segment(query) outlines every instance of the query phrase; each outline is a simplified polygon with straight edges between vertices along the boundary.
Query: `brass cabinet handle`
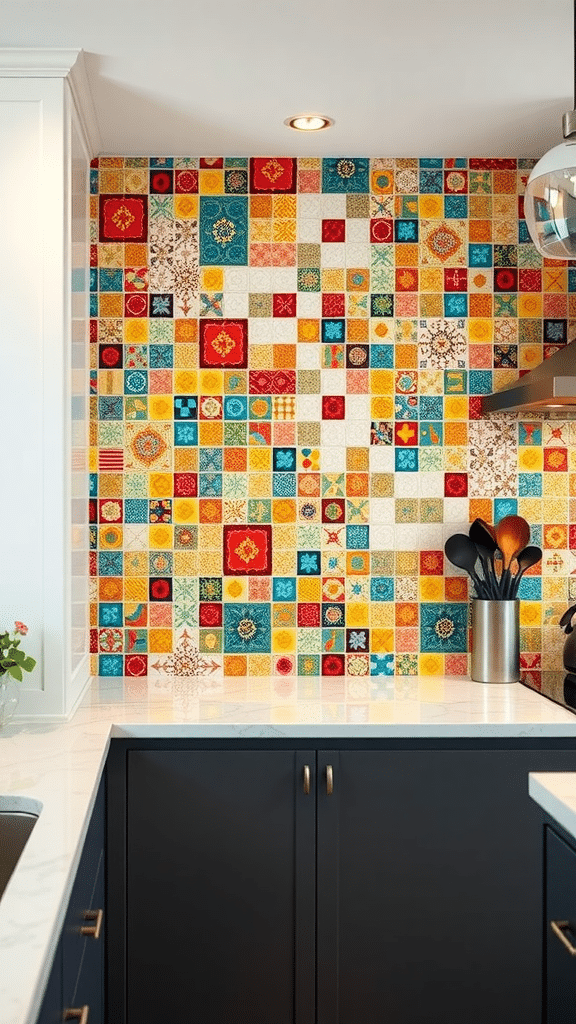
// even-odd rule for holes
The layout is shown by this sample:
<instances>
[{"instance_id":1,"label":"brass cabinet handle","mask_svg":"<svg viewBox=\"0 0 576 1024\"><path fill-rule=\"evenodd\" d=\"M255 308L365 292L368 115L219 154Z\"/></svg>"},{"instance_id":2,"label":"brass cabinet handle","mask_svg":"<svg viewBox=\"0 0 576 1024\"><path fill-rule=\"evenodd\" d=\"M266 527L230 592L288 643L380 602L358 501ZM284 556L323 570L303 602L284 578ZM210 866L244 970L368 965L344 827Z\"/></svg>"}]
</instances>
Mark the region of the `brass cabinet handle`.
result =
<instances>
[{"instance_id":1,"label":"brass cabinet handle","mask_svg":"<svg viewBox=\"0 0 576 1024\"><path fill-rule=\"evenodd\" d=\"M100 936L103 918L103 912L102 908L97 910L89 910L84 912L84 920L89 921L94 921L95 925L82 926L80 930L82 935L89 936L97 940Z\"/></svg>"},{"instance_id":2,"label":"brass cabinet handle","mask_svg":"<svg viewBox=\"0 0 576 1024\"><path fill-rule=\"evenodd\" d=\"M310 791L310 781L311 777L310 772L310 765L304 765L303 772L303 790L305 795L309 795Z\"/></svg>"},{"instance_id":3,"label":"brass cabinet handle","mask_svg":"<svg viewBox=\"0 0 576 1024\"><path fill-rule=\"evenodd\" d=\"M571 956L576 956L576 948L569 940L563 931L571 926L568 920L556 921L551 920L550 923L551 929L567 950Z\"/></svg>"},{"instance_id":4,"label":"brass cabinet handle","mask_svg":"<svg viewBox=\"0 0 576 1024\"><path fill-rule=\"evenodd\" d=\"M332 795L333 791L333 769L332 765L326 765L326 789L327 795Z\"/></svg>"},{"instance_id":5,"label":"brass cabinet handle","mask_svg":"<svg viewBox=\"0 0 576 1024\"><path fill-rule=\"evenodd\" d=\"M89 1006L86 1004L79 1008L71 1008L66 1010L64 1014L64 1020L78 1020L79 1024L88 1024Z\"/></svg>"}]
</instances>

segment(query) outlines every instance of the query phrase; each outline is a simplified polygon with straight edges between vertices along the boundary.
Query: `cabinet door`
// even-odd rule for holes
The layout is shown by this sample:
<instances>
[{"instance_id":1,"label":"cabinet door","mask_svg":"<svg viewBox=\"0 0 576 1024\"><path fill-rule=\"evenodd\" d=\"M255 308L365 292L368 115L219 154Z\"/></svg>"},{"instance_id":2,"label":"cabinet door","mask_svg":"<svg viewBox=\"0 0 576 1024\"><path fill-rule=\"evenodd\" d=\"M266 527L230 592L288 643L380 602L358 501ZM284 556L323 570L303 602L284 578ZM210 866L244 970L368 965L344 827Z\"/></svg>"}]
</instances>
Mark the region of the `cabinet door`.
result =
<instances>
[{"instance_id":1,"label":"cabinet door","mask_svg":"<svg viewBox=\"0 0 576 1024\"><path fill-rule=\"evenodd\" d=\"M304 765L314 766L314 753L299 751L211 750L165 751L130 751L128 758L127 867L127 1024L156 1024L162 1020L197 1021L207 1024L230 1024L234 1021L256 1024L314 1024L314 915L315 887L314 838L314 771L309 795L303 791Z\"/></svg>"},{"instance_id":2,"label":"cabinet door","mask_svg":"<svg viewBox=\"0 0 576 1024\"><path fill-rule=\"evenodd\" d=\"M41 1007L36 1024L62 1024L63 1012L62 1014L63 999L62 976L62 941L60 940L57 947L47 985L45 990Z\"/></svg>"},{"instance_id":3,"label":"cabinet door","mask_svg":"<svg viewBox=\"0 0 576 1024\"><path fill-rule=\"evenodd\" d=\"M318 774L318 1024L450 1024L541 1024L541 928L542 852L540 811L527 795L527 772L549 765L560 771L575 765L574 751L414 750L320 752ZM333 794L326 795L326 766L333 765Z\"/></svg>"},{"instance_id":4,"label":"cabinet door","mask_svg":"<svg viewBox=\"0 0 576 1024\"><path fill-rule=\"evenodd\" d=\"M545 982L546 1024L571 1024L576 1021L576 955L569 950L576 948L576 851L547 826L546 831L546 869L545 936L546 955L545 960ZM557 928L552 929L552 921ZM564 939L563 943L558 930Z\"/></svg>"}]
</instances>

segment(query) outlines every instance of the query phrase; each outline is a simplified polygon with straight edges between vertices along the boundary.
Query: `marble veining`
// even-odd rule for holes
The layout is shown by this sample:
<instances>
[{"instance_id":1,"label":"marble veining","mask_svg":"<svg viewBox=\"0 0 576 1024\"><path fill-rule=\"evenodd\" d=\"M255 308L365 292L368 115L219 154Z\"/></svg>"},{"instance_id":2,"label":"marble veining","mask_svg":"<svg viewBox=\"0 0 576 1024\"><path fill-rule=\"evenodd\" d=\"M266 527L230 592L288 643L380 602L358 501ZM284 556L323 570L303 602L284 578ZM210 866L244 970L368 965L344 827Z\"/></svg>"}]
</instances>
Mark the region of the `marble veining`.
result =
<instances>
[{"instance_id":1,"label":"marble veining","mask_svg":"<svg viewBox=\"0 0 576 1024\"><path fill-rule=\"evenodd\" d=\"M0 903L0 1021L4 1024L35 1024L69 897L109 744L114 737L304 737L326 738L333 737L570 737L576 740L576 716L519 684L485 685L459 677L418 677L387 678L384 686L375 687L375 681L291 679L288 688L285 678L225 678L213 681L209 690L199 689L194 679L101 678L94 680L72 719L64 724L16 723L0 731L0 797L33 800L42 805L42 811Z\"/></svg>"}]
</instances>

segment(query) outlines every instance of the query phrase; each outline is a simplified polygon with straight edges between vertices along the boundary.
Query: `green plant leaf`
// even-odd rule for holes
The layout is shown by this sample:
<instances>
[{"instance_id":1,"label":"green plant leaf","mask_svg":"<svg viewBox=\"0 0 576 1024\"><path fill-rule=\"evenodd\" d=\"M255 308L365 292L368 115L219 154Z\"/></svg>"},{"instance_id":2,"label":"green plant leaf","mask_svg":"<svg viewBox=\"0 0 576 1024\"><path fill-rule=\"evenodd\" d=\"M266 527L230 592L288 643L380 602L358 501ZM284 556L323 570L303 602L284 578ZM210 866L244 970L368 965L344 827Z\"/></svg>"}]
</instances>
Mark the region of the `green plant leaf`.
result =
<instances>
[{"instance_id":1,"label":"green plant leaf","mask_svg":"<svg viewBox=\"0 0 576 1024\"><path fill-rule=\"evenodd\" d=\"M23 671L30 672L32 671L36 664L36 660L30 656L24 658L24 660L19 664Z\"/></svg>"},{"instance_id":2,"label":"green plant leaf","mask_svg":"<svg viewBox=\"0 0 576 1024\"><path fill-rule=\"evenodd\" d=\"M21 682L22 680L22 671L18 665L12 665L8 670L8 672L12 677Z\"/></svg>"},{"instance_id":3,"label":"green plant leaf","mask_svg":"<svg viewBox=\"0 0 576 1024\"><path fill-rule=\"evenodd\" d=\"M17 664L21 666L26 658L26 656L23 651L17 650L13 650L11 653L12 660Z\"/></svg>"}]
</instances>

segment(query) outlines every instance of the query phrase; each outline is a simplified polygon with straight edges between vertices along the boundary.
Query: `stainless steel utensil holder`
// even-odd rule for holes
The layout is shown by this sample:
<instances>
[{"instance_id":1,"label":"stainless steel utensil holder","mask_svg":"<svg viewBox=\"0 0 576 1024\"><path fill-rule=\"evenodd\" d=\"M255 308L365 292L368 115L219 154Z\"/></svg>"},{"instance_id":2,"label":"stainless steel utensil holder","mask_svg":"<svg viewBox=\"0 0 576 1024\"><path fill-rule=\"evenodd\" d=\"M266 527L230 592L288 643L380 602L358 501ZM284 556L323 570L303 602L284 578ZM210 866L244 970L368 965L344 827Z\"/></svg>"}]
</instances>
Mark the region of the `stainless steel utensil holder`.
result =
<instances>
[{"instance_id":1,"label":"stainless steel utensil holder","mask_svg":"<svg viewBox=\"0 0 576 1024\"><path fill-rule=\"evenodd\" d=\"M471 626L472 630L471 649L471 664L470 673L472 680L488 683L508 683L518 681L520 677L519 626L519 600L493 600L471 599Z\"/></svg>"}]
</instances>

